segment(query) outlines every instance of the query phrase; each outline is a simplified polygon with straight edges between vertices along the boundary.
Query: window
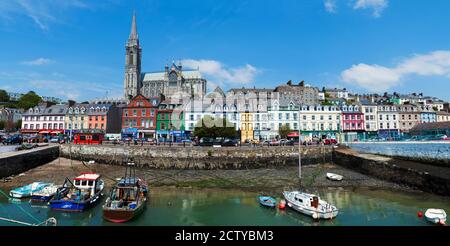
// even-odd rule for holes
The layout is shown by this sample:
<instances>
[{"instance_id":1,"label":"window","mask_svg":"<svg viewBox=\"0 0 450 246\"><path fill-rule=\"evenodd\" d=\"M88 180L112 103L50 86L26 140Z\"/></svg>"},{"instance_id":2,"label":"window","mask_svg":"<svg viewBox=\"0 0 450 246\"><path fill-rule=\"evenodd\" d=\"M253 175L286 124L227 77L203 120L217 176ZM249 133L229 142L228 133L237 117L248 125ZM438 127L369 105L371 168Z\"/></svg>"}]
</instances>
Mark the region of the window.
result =
<instances>
[{"instance_id":1,"label":"window","mask_svg":"<svg viewBox=\"0 0 450 246\"><path fill-rule=\"evenodd\" d=\"M298 130L298 123L294 123L294 130Z\"/></svg>"},{"instance_id":2,"label":"window","mask_svg":"<svg viewBox=\"0 0 450 246\"><path fill-rule=\"evenodd\" d=\"M278 119L281 120L282 120L282 113L279 113L279 115Z\"/></svg>"},{"instance_id":3,"label":"window","mask_svg":"<svg viewBox=\"0 0 450 246\"><path fill-rule=\"evenodd\" d=\"M324 116L322 115L320 115L320 120L323 121L324 120Z\"/></svg>"},{"instance_id":4,"label":"window","mask_svg":"<svg viewBox=\"0 0 450 246\"><path fill-rule=\"evenodd\" d=\"M296 113L293 114L293 119L295 120L299 120L297 119L298 115L297 113Z\"/></svg>"},{"instance_id":5,"label":"window","mask_svg":"<svg viewBox=\"0 0 450 246\"><path fill-rule=\"evenodd\" d=\"M313 116L311 117L314 122L315 119L315 115L311 115Z\"/></svg>"},{"instance_id":6,"label":"window","mask_svg":"<svg viewBox=\"0 0 450 246\"><path fill-rule=\"evenodd\" d=\"M146 116L146 111L144 108L141 112L141 116L144 116L142 117Z\"/></svg>"},{"instance_id":7,"label":"window","mask_svg":"<svg viewBox=\"0 0 450 246\"><path fill-rule=\"evenodd\" d=\"M380 113L379 120L383 120L383 117Z\"/></svg>"},{"instance_id":8,"label":"window","mask_svg":"<svg viewBox=\"0 0 450 246\"><path fill-rule=\"evenodd\" d=\"M290 114L288 113L284 114L286 115L286 120L289 120L290 116Z\"/></svg>"},{"instance_id":9,"label":"window","mask_svg":"<svg viewBox=\"0 0 450 246\"><path fill-rule=\"evenodd\" d=\"M190 120L193 121L194 121L194 115L191 114L190 116Z\"/></svg>"},{"instance_id":10,"label":"window","mask_svg":"<svg viewBox=\"0 0 450 246\"><path fill-rule=\"evenodd\" d=\"M133 116L135 116L136 118L137 114L137 110L133 110Z\"/></svg>"},{"instance_id":11,"label":"window","mask_svg":"<svg viewBox=\"0 0 450 246\"><path fill-rule=\"evenodd\" d=\"M380 129L383 129L383 123L380 123Z\"/></svg>"},{"instance_id":12,"label":"window","mask_svg":"<svg viewBox=\"0 0 450 246\"><path fill-rule=\"evenodd\" d=\"M303 117L303 120L306 120L307 118L307 116L305 114Z\"/></svg>"}]
</instances>

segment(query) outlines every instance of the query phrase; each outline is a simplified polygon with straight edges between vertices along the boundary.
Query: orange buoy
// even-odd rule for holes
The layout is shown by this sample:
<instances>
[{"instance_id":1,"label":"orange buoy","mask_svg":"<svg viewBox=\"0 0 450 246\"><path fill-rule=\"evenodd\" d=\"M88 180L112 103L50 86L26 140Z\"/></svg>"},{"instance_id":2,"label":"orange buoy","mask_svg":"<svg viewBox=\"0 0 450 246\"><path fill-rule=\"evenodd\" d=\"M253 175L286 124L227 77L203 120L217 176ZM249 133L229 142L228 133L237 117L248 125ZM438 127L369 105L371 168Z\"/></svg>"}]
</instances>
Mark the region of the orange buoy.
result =
<instances>
[{"instance_id":1,"label":"orange buoy","mask_svg":"<svg viewBox=\"0 0 450 246\"><path fill-rule=\"evenodd\" d=\"M286 202L283 200L281 200L279 204L279 209L280 209L284 210L286 205Z\"/></svg>"},{"instance_id":2,"label":"orange buoy","mask_svg":"<svg viewBox=\"0 0 450 246\"><path fill-rule=\"evenodd\" d=\"M440 219L442 220L439 220L439 224L443 226L445 226L446 225L444 221L445 220Z\"/></svg>"},{"instance_id":3,"label":"orange buoy","mask_svg":"<svg viewBox=\"0 0 450 246\"><path fill-rule=\"evenodd\" d=\"M423 217L423 215L422 211L419 211L418 213L418 217L421 218Z\"/></svg>"}]
</instances>

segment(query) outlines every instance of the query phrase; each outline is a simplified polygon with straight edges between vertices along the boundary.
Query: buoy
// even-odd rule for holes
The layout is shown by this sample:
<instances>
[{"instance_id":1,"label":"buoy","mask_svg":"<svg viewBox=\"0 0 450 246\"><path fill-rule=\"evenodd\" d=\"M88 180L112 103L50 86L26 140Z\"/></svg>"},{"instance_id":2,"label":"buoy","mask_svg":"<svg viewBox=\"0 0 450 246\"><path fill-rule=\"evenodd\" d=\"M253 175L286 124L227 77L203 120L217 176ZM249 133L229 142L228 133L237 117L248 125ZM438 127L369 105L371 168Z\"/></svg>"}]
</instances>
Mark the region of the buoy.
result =
<instances>
[{"instance_id":1,"label":"buoy","mask_svg":"<svg viewBox=\"0 0 450 246\"><path fill-rule=\"evenodd\" d=\"M281 200L279 204L279 209L283 209L281 210L285 209L286 202L283 200Z\"/></svg>"},{"instance_id":2,"label":"buoy","mask_svg":"<svg viewBox=\"0 0 450 246\"><path fill-rule=\"evenodd\" d=\"M422 218L423 216L423 215L422 211L419 211L417 215L418 215L419 218Z\"/></svg>"},{"instance_id":3,"label":"buoy","mask_svg":"<svg viewBox=\"0 0 450 246\"><path fill-rule=\"evenodd\" d=\"M446 225L444 221L445 220L440 219L442 220L439 220L439 224L443 226L445 226Z\"/></svg>"},{"instance_id":4,"label":"buoy","mask_svg":"<svg viewBox=\"0 0 450 246\"><path fill-rule=\"evenodd\" d=\"M312 215L313 219L316 219L314 220L318 219L318 214L317 213L313 213Z\"/></svg>"}]
</instances>

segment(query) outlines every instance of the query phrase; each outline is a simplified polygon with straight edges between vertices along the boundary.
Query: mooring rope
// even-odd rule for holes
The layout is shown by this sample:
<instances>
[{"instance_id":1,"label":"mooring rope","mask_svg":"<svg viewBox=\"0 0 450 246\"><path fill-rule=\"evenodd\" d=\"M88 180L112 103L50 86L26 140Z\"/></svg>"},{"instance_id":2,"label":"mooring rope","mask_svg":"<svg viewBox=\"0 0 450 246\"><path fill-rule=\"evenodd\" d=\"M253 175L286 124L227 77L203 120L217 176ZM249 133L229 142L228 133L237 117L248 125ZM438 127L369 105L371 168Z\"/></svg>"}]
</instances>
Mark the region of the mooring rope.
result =
<instances>
[{"instance_id":1,"label":"mooring rope","mask_svg":"<svg viewBox=\"0 0 450 246\"><path fill-rule=\"evenodd\" d=\"M23 212L33 219L38 223L42 222L41 221L25 210L20 206L16 204L13 204L17 207ZM9 196L3 192L4 191L0 189L0 193L8 199L9 199Z\"/></svg>"}]
</instances>

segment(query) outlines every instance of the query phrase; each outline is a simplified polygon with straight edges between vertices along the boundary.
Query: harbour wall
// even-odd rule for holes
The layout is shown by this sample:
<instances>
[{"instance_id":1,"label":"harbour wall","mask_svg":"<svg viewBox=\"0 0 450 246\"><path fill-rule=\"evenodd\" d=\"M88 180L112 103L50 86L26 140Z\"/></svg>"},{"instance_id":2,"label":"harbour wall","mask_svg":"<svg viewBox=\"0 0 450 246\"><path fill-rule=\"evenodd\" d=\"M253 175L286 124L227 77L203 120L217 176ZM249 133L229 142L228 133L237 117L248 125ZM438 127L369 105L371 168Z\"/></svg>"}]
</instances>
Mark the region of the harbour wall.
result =
<instances>
[{"instance_id":1,"label":"harbour wall","mask_svg":"<svg viewBox=\"0 0 450 246\"><path fill-rule=\"evenodd\" d=\"M0 178L3 178L22 173L31 169L48 163L58 158L59 154L59 146L47 146L45 147L39 147L34 149L28 150L24 150L16 152L12 152L4 153L0 154Z\"/></svg>"},{"instance_id":2,"label":"harbour wall","mask_svg":"<svg viewBox=\"0 0 450 246\"><path fill-rule=\"evenodd\" d=\"M206 147L184 147L174 146L170 147L156 146L112 146L72 145L61 145L61 156L67 158L83 161L88 161L93 160L99 163L114 165L125 165L127 157L131 157L137 166L145 168L164 169L197 169L202 170L225 169L251 169L288 166L294 166L298 165L298 147L285 146L261 147L224 147L220 148ZM302 165L311 165L332 162L332 147L326 146L315 146L313 147L302 148Z\"/></svg>"},{"instance_id":3,"label":"harbour wall","mask_svg":"<svg viewBox=\"0 0 450 246\"><path fill-rule=\"evenodd\" d=\"M348 148L338 148L333 153L333 159L334 163L341 166L379 179L388 181L408 187L418 189L427 192L434 193L439 195L450 196L450 168L437 166L413 161L409 161L392 157L382 156L374 154L360 153Z\"/></svg>"}]
</instances>

